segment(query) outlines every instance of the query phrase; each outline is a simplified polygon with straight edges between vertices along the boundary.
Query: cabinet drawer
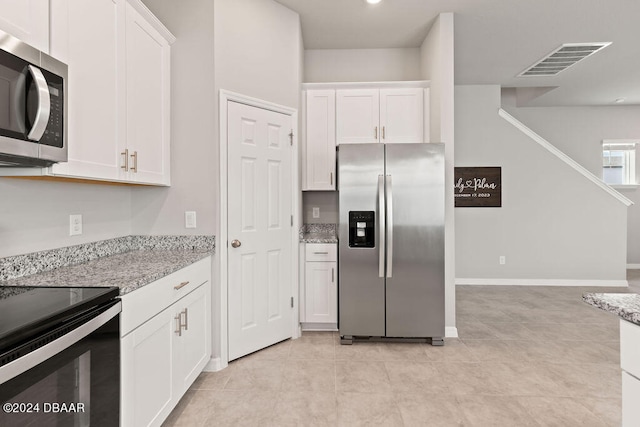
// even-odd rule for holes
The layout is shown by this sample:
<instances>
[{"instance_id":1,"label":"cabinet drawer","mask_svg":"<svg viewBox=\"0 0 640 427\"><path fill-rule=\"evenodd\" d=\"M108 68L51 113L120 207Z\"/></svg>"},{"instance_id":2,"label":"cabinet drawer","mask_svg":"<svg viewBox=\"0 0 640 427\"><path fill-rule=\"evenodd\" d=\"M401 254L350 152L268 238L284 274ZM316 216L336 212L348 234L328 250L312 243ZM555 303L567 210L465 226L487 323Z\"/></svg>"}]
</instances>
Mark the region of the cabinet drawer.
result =
<instances>
[{"instance_id":1,"label":"cabinet drawer","mask_svg":"<svg viewBox=\"0 0 640 427\"><path fill-rule=\"evenodd\" d=\"M623 370L628 372L638 378L640 378L640 326L621 319L620 322L620 343L621 365Z\"/></svg>"},{"instance_id":2,"label":"cabinet drawer","mask_svg":"<svg viewBox=\"0 0 640 427\"><path fill-rule=\"evenodd\" d=\"M337 244L328 243L330 244L322 243L307 243L305 250L305 259L308 263L309 261L313 262L318 261L318 262L327 261L337 261Z\"/></svg>"},{"instance_id":3,"label":"cabinet drawer","mask_svg":"<svg viewBox=\"0 0 640 427\"><path fill-rule=\"evenodd\" d=\"M124 336L143 323L188 294L202 284L209 280L211 272L211 256L204 259L160 279L143 287L122 296L121 336Z\"/></svg>"}]
</instances>

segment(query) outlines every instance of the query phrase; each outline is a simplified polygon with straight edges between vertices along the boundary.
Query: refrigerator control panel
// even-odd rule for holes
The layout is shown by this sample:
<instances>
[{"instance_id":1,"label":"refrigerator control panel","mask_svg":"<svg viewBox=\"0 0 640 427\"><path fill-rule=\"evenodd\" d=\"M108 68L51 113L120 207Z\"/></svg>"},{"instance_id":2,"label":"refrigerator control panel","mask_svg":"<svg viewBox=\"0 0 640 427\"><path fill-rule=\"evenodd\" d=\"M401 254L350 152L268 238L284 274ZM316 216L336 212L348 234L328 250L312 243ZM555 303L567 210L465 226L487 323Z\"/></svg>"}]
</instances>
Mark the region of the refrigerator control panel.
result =
<instances>
[{"instance_id":1,"label":"refrigerator control panel","mask_svg":"<svg viewBox=\"0 0 640 427\"><path fill-rule=\"evenodd\" d=\"M375 247L375 211L349 211L349 247L371 248Z\"/></svg>"}]
</instances>

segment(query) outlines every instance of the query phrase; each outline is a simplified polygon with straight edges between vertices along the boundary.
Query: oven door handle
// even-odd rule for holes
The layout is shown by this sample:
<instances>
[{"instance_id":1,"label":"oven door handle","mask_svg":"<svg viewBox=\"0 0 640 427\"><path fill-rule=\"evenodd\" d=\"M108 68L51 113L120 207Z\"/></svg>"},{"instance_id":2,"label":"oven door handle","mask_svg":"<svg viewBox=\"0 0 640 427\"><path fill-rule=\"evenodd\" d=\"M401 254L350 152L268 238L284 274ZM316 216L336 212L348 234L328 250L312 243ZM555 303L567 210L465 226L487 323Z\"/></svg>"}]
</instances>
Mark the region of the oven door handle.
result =
<instances>
[{"instance_id":1,"label":"oven door handle","mask_svg":"<svg viewBox=\"0 0 640 427\"><path fill-rule=\"evenodd\" d=\"M32 76L37 90L38 105L33 125L27 136L28 139L34 141L39 141L42 137L46 129L50 116L50 110L51 106L49 90L47 82L42 72L39 68L29 65L28 70Z\"/></svg>"},{"instance_id":2,"label":"oven door handle","mask_svg":"<svg viewBox=\"0 0 640 427\"><path fill-rule=\"evenodd\" d=\"M95 331L119 314L122 310L121 305L121 301L117 301L112 307L78 327L52 342L29 353L5 365L0 367L0 384L18 376L48 359L70 347Z\"/></svg>"}]
</instances>

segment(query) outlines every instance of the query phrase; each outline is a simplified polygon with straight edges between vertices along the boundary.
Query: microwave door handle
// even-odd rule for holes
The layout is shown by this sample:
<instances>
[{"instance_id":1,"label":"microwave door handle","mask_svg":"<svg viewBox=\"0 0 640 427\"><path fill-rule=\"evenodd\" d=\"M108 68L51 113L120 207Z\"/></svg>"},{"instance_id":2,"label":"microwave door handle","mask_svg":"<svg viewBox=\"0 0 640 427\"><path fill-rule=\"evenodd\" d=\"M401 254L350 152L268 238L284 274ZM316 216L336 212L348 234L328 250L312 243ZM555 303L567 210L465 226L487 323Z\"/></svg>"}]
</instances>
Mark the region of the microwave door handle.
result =
<instances>
[{"instance_id":1,"label":"microwave door handle","mask_svg":"<svg viewBox=\"0 0 640 427\"><path fill-rule=\"evenodd\" d=\"M50 97L48 85L46 80L40 69L29 64L28 69L32 76L37 89L37 93L38 105L34 122L32 127L27 136L28 139L34 141L39 141L42 137L49 121L50 113Z\"/></svg>"}]
</instances>

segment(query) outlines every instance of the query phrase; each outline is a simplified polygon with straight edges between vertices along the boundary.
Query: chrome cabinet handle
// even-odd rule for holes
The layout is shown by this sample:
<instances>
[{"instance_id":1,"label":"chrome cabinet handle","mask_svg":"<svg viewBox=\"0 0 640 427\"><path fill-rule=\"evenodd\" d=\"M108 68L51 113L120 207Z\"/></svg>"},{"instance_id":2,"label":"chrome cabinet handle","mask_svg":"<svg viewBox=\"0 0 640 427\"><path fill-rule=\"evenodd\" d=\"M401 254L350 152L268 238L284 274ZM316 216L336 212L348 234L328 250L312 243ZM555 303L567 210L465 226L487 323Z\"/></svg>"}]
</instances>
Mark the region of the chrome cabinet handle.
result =
<instances>
[{"instance_id":1,"label":"chrome cabinet handle","mask_svg":"<svg viewBox=\"0 0 640 427\"><path fill-rule=\"evenodd\" d=\"M376 126L374 130L375 135L374 137L377 141L378 137L378 127Z\"/></svg>"},{"instance_id":2,"label":"chrome cabinet handle","mask_svg":"<svg viewBox=\"0 0 640 427\"><path fill-rule=\"evenodd\" d=\"M325 254L325 255L329 253L327 252L314 252L314 254Z\"/></svg>"},{"instance_id":3,"label":"chrome cabinet handle","mask_svg":"<svg viewBox=\"0 0 640 427\"><path fill-rule=\"evenodd\" d=\"M129 169L133 172L137 173L138 171L138 163L137 165L138 160L138 156L137 151L133 151L135 152L130 156L133 158L133 166Z\"/></svg>"},{"instance_id":4,"label":"chrome cabinet handle","mask_svg":"<svg viewBox=\"0 0 640 427\"><path fill-rule=\"evenodd\" d=\"M383 126L382 129L382 138L384 139L386 138L385 133L386 133L385 130L386 126Z\"/></svg>"},{"instance_id":5,"label":"chrome cabinet handle","mask_svg":"<svg viewBox=\"0 0 640 427\"><path fill-rule=\"evenodd\" d=\"M379 238L379 276L380 278L384 277L385 271L385 267L384 263L385 259L385 202L384 179L384 175L378 175L378 222L379 228L378 232Z\"/></svg>"},{"instance_id":6,"label":"chrome cabinet handle","mask_svg":"<svg viewBox=\"0 0 640 427\"><path fill-rule=\"evenodd\" d=\"M188 310L186 307L184 310L177 314L174 318L177 322L176 326L176 330L174 332L179 336L183 335L182 334L182 328L184 328L184 330L188 330ZM182 320L184 314L184 322L183 324Z\"/></svg>"},{"instance_id":7,"label":"chrome cabinet handle","mask_svg":"<svg viewBox=\"0 0 640 427\"><path fill-rule=\"evenodd\" d=\"M30 64L27 69L32 76L37 88L37 92L38 105L33 126L27 136L28 139L34 141L39 141L43 135L49 121L51 105L49 89L45 78L40 69L37 68Z\"/></svg>"},{"instance_id":8,"label":"chrome cabinet handle","mask_svg":"<svg viewBox=\"0 0 640 427\"><path fill-rule=\"evenodd\" d=\"M333 185L333 172L331 172L330 175L330 185Z\"/></svg>"},{"instance_id":9,"label":"chrome cabinet handle","mask_svg":"<svg viewBox=\"0 0 640 427\"><path fill-rule=\"evenodd\" d=\"M237 248L241 246L241 242L239 240L235 239L233 241L232 239L231 245L233 248Z\"/></svg>"},{"instance_id":10,"label":"chrome cabinet handle","mask_svg":"<svg viewBox=\"0 0 640 427\"><path fill-rule=\"evenodd\" d=\"M181 317L181 313L177 313L179 314L173 318L177 321L176 326L176 330L173 332L180 336L182 335L182 328Z\"/></svg>"},{"instance_id":11,"label":"chrome cabinet handle","mask_svg":"<svg viewBox=\"0 0 640 427\"><path fill-rule=\"evenodd\" d=\"M124 165L120 167L126 171L130 170L129 169L128 163L129 157L129 153L128 149L125 149L121 154L123 157L124 155Z\"/></svg>"},{"instance_id":12,"label":"chrome cabinet handle","mask_svg":"<svg viewBox=\"0 0 640 427\"><path fill-rule=\"evenodd\" d=\"M174 289L177 290L181 289L182 288L190 283L189 281L186 281L182 282L178 285L174 286Z\"/></svg>"},{"instance_id":13,"label":"chrome cabinet handle","mask_svg":"<svg viewBox=\"0 0 640 427\"><path fill-rule=\"evenodd\" d=\"M387 174L386 179L386 188L387 208L386 212L387 216L386 220L387 222L387 241L387 278L392 278L393 252L393 212L392 189L392 176Z\"/></svg>"},{"instance_id":14,"label":"chrome cabinet handle","mask_svg":"<svg viewBox=\"0 0 640 427\"><path fill-rule=\"evenodd\" d=\"M332 273L332 277L331 275L332 279L331 280L333 284L335 282L334 273L334 269L333 267L331 271Z\"/></svg>"}]
</instances>

